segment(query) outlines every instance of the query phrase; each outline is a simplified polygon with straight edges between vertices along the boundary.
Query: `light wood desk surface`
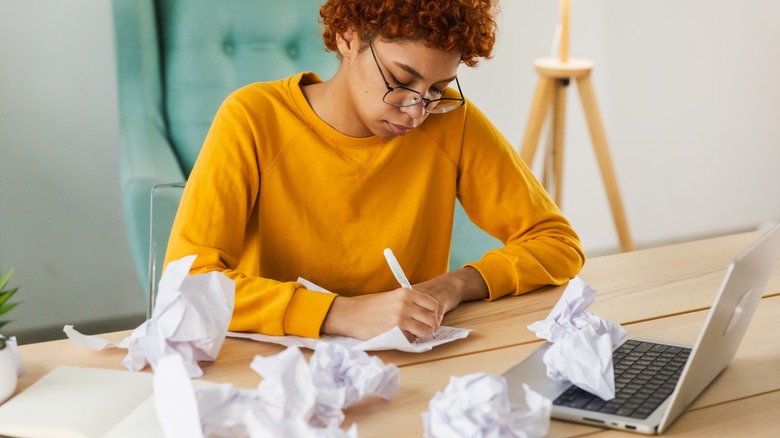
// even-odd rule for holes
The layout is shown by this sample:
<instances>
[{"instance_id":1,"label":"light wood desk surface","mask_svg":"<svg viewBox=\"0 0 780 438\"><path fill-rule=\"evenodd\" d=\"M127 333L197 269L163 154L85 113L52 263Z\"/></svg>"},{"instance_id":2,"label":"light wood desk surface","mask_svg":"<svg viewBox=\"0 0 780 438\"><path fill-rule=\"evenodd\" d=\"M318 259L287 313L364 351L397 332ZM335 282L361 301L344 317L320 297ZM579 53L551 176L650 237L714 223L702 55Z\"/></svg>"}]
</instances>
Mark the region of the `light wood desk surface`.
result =
<instances>
[{"instance_id":1,"label":"light wood desk surface","mask_svg":"<svg viewBox=\"0 0 780 438\"><path fill-rule=\"evenodd\" d=\"M378 352L377 357L400 366L401 382L399 391L388 401L377 399L366 400L346 410L347 418L342 428L357 421L359 436L422 437L422 414L435 393L444 389L450 377L479 372L502 373L529 355L541 342L526 326L545 317L563 292L564 287L549 287L520 297L508 297L492 302L466 303L446 316L444 325L475 329L468 338L440 346L426 353ZM731 260L762 234L754 232L590 259L580 276L598 291L597 300L588 310L602 317L621 323L630 335L690 343L694 343ZM667 431L668 436L779 436L780 432L780 339L777 320L780 316L780 269L776 269L744 340L732 363ZM20 352L28 372L19 379L19 392L57 366L70 365L120 369L125 350L90 351L63 340L20 346ZM206 380L231 383L244 387L255 387L260 379L248 366L255 354L270 355L283 351L281 346L229 337L225 342L216 362L203 365ZM550 436L637 436L633 434L557 421L552 421ZM130 332L117 332L104 336L118 340Z\"/></svg>"}]
</instances>

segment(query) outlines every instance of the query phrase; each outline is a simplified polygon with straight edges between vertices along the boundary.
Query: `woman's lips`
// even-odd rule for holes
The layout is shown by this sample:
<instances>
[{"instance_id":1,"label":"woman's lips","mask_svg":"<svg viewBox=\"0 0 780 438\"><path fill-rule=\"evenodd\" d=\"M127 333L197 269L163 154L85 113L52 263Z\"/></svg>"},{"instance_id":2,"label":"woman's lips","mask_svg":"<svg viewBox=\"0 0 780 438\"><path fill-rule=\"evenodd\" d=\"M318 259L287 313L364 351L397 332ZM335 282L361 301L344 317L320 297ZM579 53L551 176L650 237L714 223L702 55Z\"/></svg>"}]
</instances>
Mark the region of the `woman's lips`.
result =
<instances>
[{"instance_id":1,"label":"woman's lips","mask_svg":"<svg viewBox=\"0 0 780 438\"><path fill-rule=\"evenodd\" d=\"M408 133L412 128L407 127L402 125L397 125L390 122L386 122L388 126L390 131L395 135L404 135Z\"/></svg>"}]
</instances>

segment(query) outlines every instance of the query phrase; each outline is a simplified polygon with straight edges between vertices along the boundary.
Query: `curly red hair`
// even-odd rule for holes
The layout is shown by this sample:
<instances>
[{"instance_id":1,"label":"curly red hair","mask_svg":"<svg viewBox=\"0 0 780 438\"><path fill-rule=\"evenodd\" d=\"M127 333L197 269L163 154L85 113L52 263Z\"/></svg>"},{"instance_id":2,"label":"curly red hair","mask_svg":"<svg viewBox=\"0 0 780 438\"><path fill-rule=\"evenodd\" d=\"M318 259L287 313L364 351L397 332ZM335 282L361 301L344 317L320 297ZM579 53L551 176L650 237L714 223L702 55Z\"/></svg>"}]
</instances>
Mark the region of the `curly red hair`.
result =
<instances>
[{"instance_id":1,"label":"curly red hair","mask_svg":"<svg viewBox=\"0 0 780 438\"><path fill-rule=\"evenodd\" d=\"M427 46L446 51L458 50L461 54L461 60L467 65L472 67L477 64L479 58L490 58L496 37L496 0L328 0L320 9L321 20L324 25L323 36L326 48L338 53L336 37L349 29L354 30L364 41L378 36L388 40L423 40Z\"/></svg>"}]
</instances>

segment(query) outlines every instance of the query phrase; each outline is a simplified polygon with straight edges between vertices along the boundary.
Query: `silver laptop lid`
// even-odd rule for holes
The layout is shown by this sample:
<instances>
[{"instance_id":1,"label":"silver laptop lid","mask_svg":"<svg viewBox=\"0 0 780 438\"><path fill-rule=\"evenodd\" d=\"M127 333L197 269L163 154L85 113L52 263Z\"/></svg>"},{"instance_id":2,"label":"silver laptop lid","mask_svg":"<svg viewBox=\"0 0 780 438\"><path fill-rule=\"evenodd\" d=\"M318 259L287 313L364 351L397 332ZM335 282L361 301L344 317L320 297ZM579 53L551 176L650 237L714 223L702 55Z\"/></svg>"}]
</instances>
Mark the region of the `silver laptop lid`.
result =
<instances>
[{"instance_id":1,"label":"silver laptop lid","mask_svg":"<svg viewBox=\"0 0 780 438\"><path fill-rule=\"evenodd\" d=\"M728 364L734 356L744 335L771 276L780 259L780 224L773 227L732 261L699 337L684 368L675 391L670 397L670 403L659 425L658 433L662 433L717 376Z\"/></svg>"}]
</instances>

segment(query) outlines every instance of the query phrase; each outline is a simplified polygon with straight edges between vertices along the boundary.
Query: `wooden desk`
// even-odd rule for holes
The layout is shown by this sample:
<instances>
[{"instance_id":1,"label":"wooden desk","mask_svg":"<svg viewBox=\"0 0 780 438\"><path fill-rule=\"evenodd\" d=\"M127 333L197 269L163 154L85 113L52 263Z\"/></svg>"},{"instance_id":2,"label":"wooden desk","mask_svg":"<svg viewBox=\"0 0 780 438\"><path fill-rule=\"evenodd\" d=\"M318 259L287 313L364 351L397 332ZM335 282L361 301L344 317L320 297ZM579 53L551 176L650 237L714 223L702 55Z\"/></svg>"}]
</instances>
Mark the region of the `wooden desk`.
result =
<instances>
[{"instance_id":1,"label":"wooden desk","mask_svg":"<svg viewBox=\"0 0 780 438\"><path fill-rule=\"evenodd\" d=\"M541 343L525 326L545 317L562 293L564 287L549 287L520 297L508 297L492 302L466 303L445 317L445 325L476 329L467 339L440 346L429 352L418 354L393 351L376 353L383 361L397 364L401 371L401 387L390 401L371 399L349 408L343 428L357 421L360 437L387 436L422 436L422 414L435 393L444 389L451 377L483 371L500 374L529 355ZM599 292L590 310L602 317L620 322L631 335L694 343L731 259L761 234L755 232L597 258L588 261L581 276ZM780 341L775 321L780 313L780 269L776 269L744 340L733 362L669 429L667 435L774 436L780 434ZM93 352L64 340L21 346L20 351L28 371L18 382L20 391L58 365L73 365L120 369L125 350ZM245 340L228 338L216 362L204 366L204 379L219 382L230 382L243 387L255 387L260 379L248 366L255 354L268 355L279 353L284 347ZM637 436L632 434L556 421L552 421L550 436ZM126 336L128 331L106 335L115 339Z\"/></svg>"}]
</instances>

